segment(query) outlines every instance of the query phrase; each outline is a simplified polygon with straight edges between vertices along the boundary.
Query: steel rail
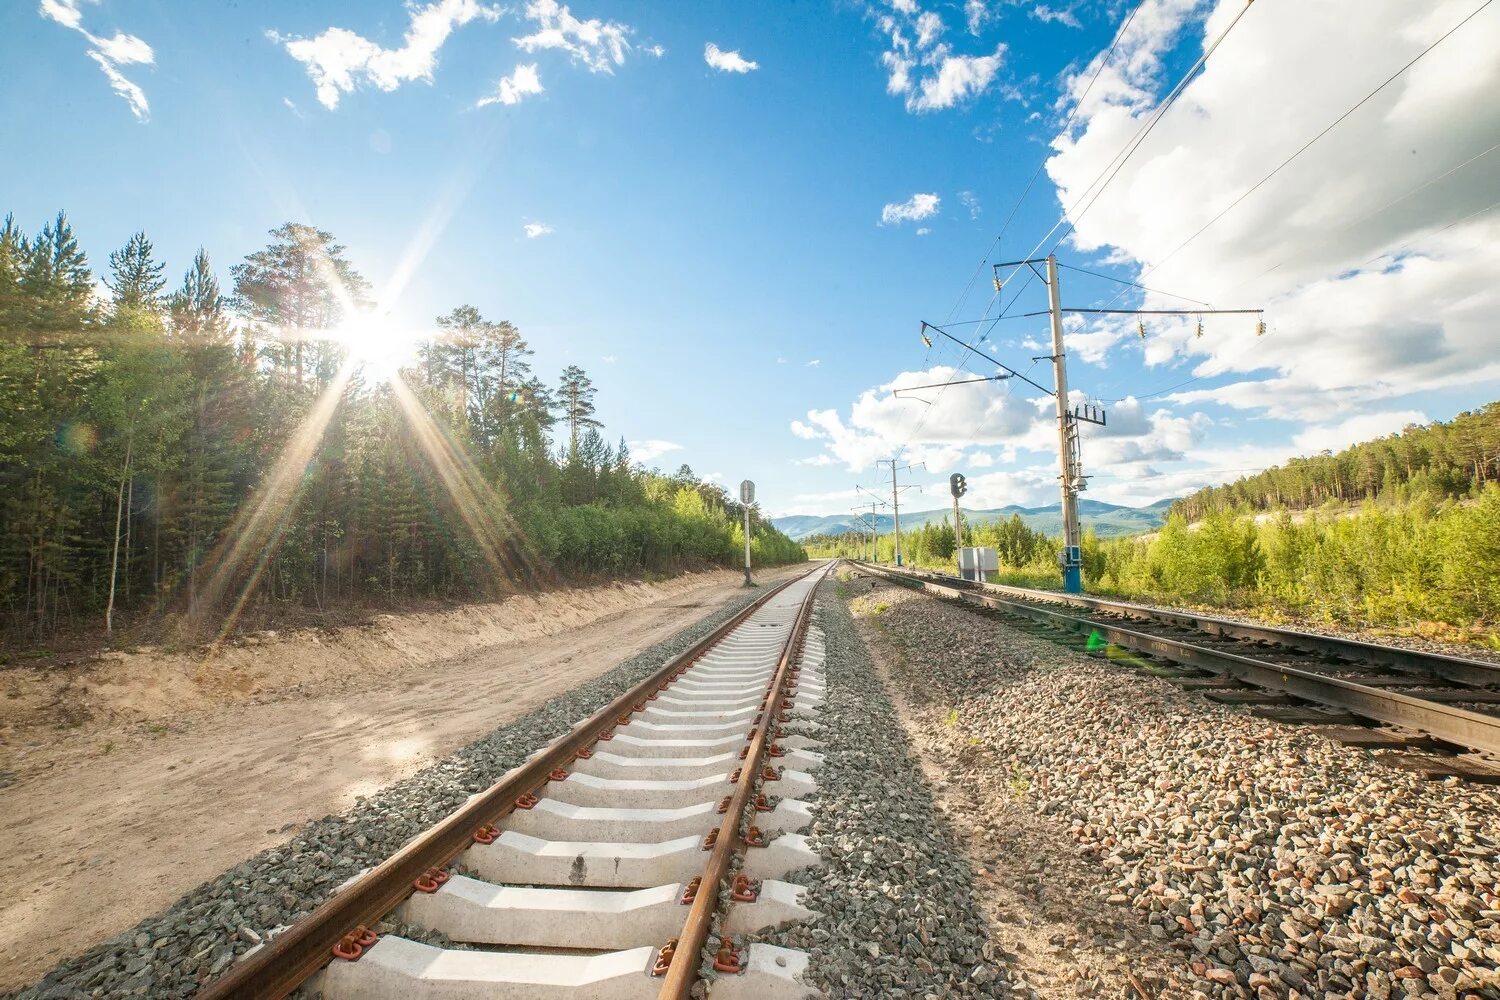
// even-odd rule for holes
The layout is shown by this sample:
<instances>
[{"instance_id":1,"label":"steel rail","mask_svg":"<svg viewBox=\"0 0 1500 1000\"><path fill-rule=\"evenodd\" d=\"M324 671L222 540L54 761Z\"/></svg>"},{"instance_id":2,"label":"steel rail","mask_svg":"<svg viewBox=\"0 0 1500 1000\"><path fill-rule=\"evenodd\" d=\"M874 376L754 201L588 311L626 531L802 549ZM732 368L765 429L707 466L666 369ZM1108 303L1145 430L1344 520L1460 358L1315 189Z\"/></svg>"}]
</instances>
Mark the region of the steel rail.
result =
<instances>
[{"instance_id":1,"label":"steel rail","mask_svg":"<svg viewBox=\"0 0 1500 1000\"><path fill-rule=\"evenodd\" d=\"M709 937L713 918L719 909L721 883L728 877L733 856L740 846L744 812L756 808L752 799L786 693L787 682L798 658L819 584L814 583L803 600L779 657L775 672L768 688L760 723L755 726L730 804L703 872L701 884L684 925L659 994L659 1000L688 1000L699 977L702 950ZM818 571L825 574L832 563Z\"/></svg>"},{"instance_id":2,"label":"steel rail","mask_svg":"<svg viewBox=\"0 0 1500 1000\"><path fill-rule=\"evenodd\" d=\"M949 575L902 568L905 573L1030 600L1069 605L1105 613L1187 627L1213 635L1284 646L1308 653L1340 657L1348 660L1426 674L1462 684L1478 687L1500 687L1500 664L1448 655L1237 621L1200 613L1159 608L1121 601L985 582L967 581Z\"/></svg>"},{"instance_id":3,"label":"steel rail","mask_svg":"<svg viewBox=\"0 0 1500 1000\"><path fill-rule=\"evenodd\" d=\"M662 687L731 633L779 593L808 574L802 574L771 589L684 652L676 656L522 764L505 773L495 783L329 899L254 954L238 962L198 994L199 1000L282 1000L330 961L333 947L356 928L373 926L413 892L413 882L430 869L445 867L472 845L474 832L498 821L515 809L516 800L546 784L552 771L571 763L577 751L593 744L601 733L613 727L639 703Z\"/></svg>"},{"instance_id":4,"label":"steel rail","mask_svg":"<svg viewBox=\"0 0 1500 1000\"><path fill-rule=\"evenodd\" d=\"M1346 710L1377 721L1422 732L1449 743L1492 754L1500 754L1500 717L1491 716L1335 677L1124 628L939 583L862 562L854 562L862 570L887 579L974 604L1025 616L1066 630L1100 636L1117 645L1239 679L1253 685Z\"/></svg>"}]
</instances>

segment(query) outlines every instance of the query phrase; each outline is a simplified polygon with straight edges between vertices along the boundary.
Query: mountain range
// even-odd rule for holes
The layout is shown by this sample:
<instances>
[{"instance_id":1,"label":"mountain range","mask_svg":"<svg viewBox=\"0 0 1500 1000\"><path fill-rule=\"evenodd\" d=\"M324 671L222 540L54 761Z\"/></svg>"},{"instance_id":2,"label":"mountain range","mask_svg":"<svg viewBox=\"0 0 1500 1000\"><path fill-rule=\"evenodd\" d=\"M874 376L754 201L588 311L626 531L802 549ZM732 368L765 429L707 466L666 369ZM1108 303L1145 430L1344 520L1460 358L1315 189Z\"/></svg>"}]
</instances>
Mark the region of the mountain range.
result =
<instances>
[{"instance_id":1,"label":"mountain range","mask_svg":"<svg viewBox=\"0 0 1500 1000\"><path fill-rule=\"evenodd\" d=\"M1092 527L1101 538L1136 534L1156 530L1164 524L1167 511L1176 498L1167 498L1139 508L1086 499L1079 499L1079 519L1085 529ZM980 524L1007 519L1016 514L1030 529L1052 535L1061 535L1060 503L1037 507L1008 506L983 510L962 509L967 523ZM837 535L855 530L856 514L836 515L789 515L772 519L774 526L795 541L819 534ZM951 507L924 511L901 512L902 530L918 528L929 522L947 523L951 516ZM884 533L892 531L893 519L888 513L876 516L878 532Z\"/></svg>"}]
</instances>

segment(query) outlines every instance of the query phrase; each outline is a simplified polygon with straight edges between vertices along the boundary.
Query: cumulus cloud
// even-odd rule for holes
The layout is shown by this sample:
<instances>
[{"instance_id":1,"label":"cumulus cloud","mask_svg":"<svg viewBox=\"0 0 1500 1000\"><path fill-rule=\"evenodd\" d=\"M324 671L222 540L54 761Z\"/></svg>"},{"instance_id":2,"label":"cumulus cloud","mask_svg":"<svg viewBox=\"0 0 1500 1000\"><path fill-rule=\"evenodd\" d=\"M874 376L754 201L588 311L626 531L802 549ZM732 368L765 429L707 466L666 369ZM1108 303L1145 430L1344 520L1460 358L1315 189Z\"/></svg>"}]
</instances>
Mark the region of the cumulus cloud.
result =
<instances>
[{"instance_id":1,"label":"cumulus cloud","mask_svg":"<svg viewBox=\"0 0 1500 1000\"><path fill-rule=\"evenodd\" d=\"M716 44L711 42L706 44L704 52L705 62L711 67L719 71L743 74L756 70L760 65L756 62L743 58L738 51L728 51L720 49Z\"/></svg>"},{"instance_id":2,"label":"cumulus cloud","mask_svg":"<svg viewBox=\"0 0 1500 1000\"><path fill-rule=\"evenodd\" d=\"M910 460L928 462L930 471L948 471L973 446L1006 446L1045 452L1053 446L1055 420L1038 401L1011 394L1002 383L984 383L954 387L943 393L925 392L918 398L904 388L964 377L955 367L939 366L923 371L903 372L890 382L864 391L851 405L847 419L835 409L814 409L790 425L791 432L800 439L822 443L825 453L852 471L861 471L903 449Z\"/></svg>"},{"instance_id":3,"label":"cumulus cloud","mask_svg":"<svg viewBox=\"0 0 1500 1000\"><path fill-rule=\"evenodd\" d=\"M907 201L888 203L883 206L880 225L899 225L906 222L917 222L934 216L940 208L940 197L935 193L915 193Z\"/></svg>"},{"instance_id":4,"label":"cumulus cloud","mask_svg":"<svg viewBox=\"0 0 1500 1000\"><path fill-rule=\"evenodd\" d=\"M502 78L498 81L495 92L482 98L476 103L476 107L483 107L494 104L515 105L527 96L543 93L544 88L540 81L537 65L533 64L517 65L510 75Z\"/></svg>"},{"instance_id":5,"label":"cumulus cloud","mask_svg":"<svg viewBox=\"0 0 1500 1000\"><path fill-rule=\"evenodd\" d=\"M82 12L78 5L79 0L41 0L38 10L40 15L82 35L88 42L87 56L101 69L114 92L125 100L133 115L141 122L149 120L149 103L143 90L120 71L121 66L154 64L154 52L150 45L137 36L118 31L110 37L97 36L84 28Z\"/></svg>"},{"instance_id":6,"label":"cumulus cloud","mask_svg":"<svg viewBox=\"0 0 1500 1000\"><path fill-rule=\"evenodd\" d=\"M614 68L624 64L626 52L631 48L628 39L633 29L625 25L596 18L583 21L573 15L569 7L554 0L531 0L523 15L537 26L535 32L514 39L515 44L525 51L556 50L565 52L575 61L596 73L612 73Z\"/></svg>"},{"instance_id":7,"label":"cumulus cloud","mask_svg":"<svg viewBox=\"0 0 1500 1000\"><path fill-rule=\"evenodd\" d=\"M1331 424L1309 426L1296 434L1294 444L1301 454L1310 454L1322 451L1337 451L1357 443L1393 434L1410 425L1428 423L1428 418L1422 410L1403 410L1374 412L1359 415Z\"/></svg>"},{"instance_id":8,"label":"cumulus cloud","mask_svg":"<svg viewBox=\"0 0 1500 1000\"><path fill-rule=\"evenodd\" d=\"M668 440L656 439L634 440L626 442L633 461L645 463L652 461L674 451L682 450L682 445Z\"/></svg>"},{"instance_id":9,"label":"cumulus cloud","mask_svg":"<svg viewBox=\"0 0 1500 1000\"><path fill-rule=\"evenodd\" d=\"M908 112L921 113L951 108L983 93L993 84L1003 61L1006 46L1000 44L989 54L967 55L956 53L952 44L940 40L947 27L937 11L922 9L915 0L888 0L887 10L868 6L877 28L889 45L880 57L887 74L887 93L903 97ZM977 34L989 12L983 3L969 3L964 10L971 33Z\"/></svg>"},{"instance_id":10,"label":"cumulus cloud","mask_svg":"<svg viewBox=\"0 0 1500 1000\"><path fill-rule=\"evenodd\" d=\"M288 54L303 65L316 89L318 100L329 110L337 109L343 94L352 93L362 82L391 93L405 83L417 80L431 82L438 53L454 30L476 20L496 21L503 12L500 7L483 4L475 0L441 0L422 6L408 5L409 25L399 48L386 48L350 30L334 26L311 38L289 37L270 30L266 36L284 47Z\"/></svg>"},{"instance_id":11,"label":"cumulus cloud","mask_svg":"<svg viewBox=\"0 0 1500 1000\"><path fill-rule=\"evenodd\" d=\"M1268 172L1473 9L1467 4L1408 5L1397 0L1374 0L1365 17L1351 23L1334 3L1254 7L1086 215L1073 214L1076 245L1135 262L1148 283L1227 306L1266 306L1269 332L1256 338L1251 323L1210 322L1208 335L1198 340L1190 323L1167 325L1145 345L1148 364L1188 356L1196 376L1251 375L1230 386L1178 394L1176 402L1214 402L1299 416L1321 395L1370 400L1500 378L1489 319L1500 306L1500 217L1494 210L1493 182L1500 154L1484 153L1500 129L1500 104L1478 98L1500 87L1500 62L1484 56L1500 45L1500 9L1483 12L1218 221L1213 220ZM1217 35L1240 4L1224 0L1199 24L1189 0L1146 0L1143 22L1129 31L1069 133L1056 137L1047 167L1066 205L1073 205L1155 107L1166 84L1161 62L1187 32ZM1265 74L1264 54L1274 42L1298 74ZM1073 102L1091 66L1068 84ZM1254 80L1259 99L1247 105L1241 94ZM1271 380L1264 392L1245 384Z\"/></svg>"},{"instance_id":12,"label":"cumulus cloud","mask_svg":"<svg viewBox=\"0 0 1500 1000\"><path fill-rule=\"evenodd\" d=\"M531 222L524 225L523 230L527 238L533 239L552 234L554 231L550 225L538 222Z\"/></svg>"}]
</instances>

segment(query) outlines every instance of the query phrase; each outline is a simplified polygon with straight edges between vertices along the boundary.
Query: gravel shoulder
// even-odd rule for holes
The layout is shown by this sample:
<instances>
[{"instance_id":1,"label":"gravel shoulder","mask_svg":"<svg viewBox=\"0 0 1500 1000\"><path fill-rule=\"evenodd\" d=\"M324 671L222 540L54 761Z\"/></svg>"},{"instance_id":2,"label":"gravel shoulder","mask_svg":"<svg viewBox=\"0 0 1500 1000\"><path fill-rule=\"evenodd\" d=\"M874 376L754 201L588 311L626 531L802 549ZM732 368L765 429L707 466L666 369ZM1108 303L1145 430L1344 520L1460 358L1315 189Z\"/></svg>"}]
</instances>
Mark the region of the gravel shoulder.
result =
<instances>
[{"instance_id":1,"label":"gravel shoulder","mask_svg":"<svg viewBox=\"0 0 1500 1000\"><path fill-rule=\"evenodd\" d=\"M399 845L753 598L739 587L739 575L723 572L557 634L510 642L494 636L488 647L407 670L365 675L351 667L346 687L259 704L231 705L165 725L66 738L32 748L14 767L20 780L2 791L6 848L0 855L0 990L20 988L60 960L76 954L23 996L81 996L102 985L106 996L184 997L259 932L289 922L351 874L393 852ZM772 583L805 567L789 567L762 577Z\"/></svg>"},{"instance_id":2,"label":"gravel shoulder","mask_svg":"<svg viewBox=\"0 0 1500 1000\"><path fill-rule=\"evenodd\" d=\"M1011 774L987 747L958 733L952 707L942 698L932 698L928 675L905 656L900 645L889 637L876 609L886 602L884 593L867 598L874 582L866 578L845 584L858 632L866 643L919 756L926 779L937 792L937 807L952 823L977 874L976 895L989 922L994 941L1007 956L1008 973L1014 983L1043 998L1139 996L1138 988L1153 996L1188 988L1179 956L1150 934L1149 925L1137 914L1108 902L1113 893L1103 872L1088 864L1066 826L1054 817L1038 816L1028 800L1029 784L1021 775Z\"/></svg>"},{"instance_id":3,"label":"gravel shoulder","mask_svg":"<svg viewBox=\"0 0 1500 1000\"><path fill-rule=\"evenodd\" d=\"M809 839L823 866L792 874L788 880L809 887L803 903L819 915L815 920L763 933L753 939L810 952L810 979L833 1000L849 998L1013 997L1003 966L1007 957L989 941L984 917L974 902L974 873L939 810L834 580L820 586L815 622L825 634L827 694L815 736L824 743Z\"/></svg>"},{"instance_id":4,"label":"gravel shoulder","mask_svg":"<svg viewBox=\"0 0 1500 1000\"><path fill-rule=\"evenodd\" d=\"M1007 627L1000 619L863 577L856 605L892 652L893 674L911 708L918 745L944 764L987 851L978 857L1024 908L1029 883L1043 919L1075 909L1080 928L1055 945L1060 963L1103 970L1102 995L1125 996L1120 973L1132 970L1150 996L1262 997L1500 997L1500 804L1493 789L1451 782L1433 783L1380 765L1372 756L1180 691L1170 684ZM1049 996L1090 995L1089 977L1043 979ZM1014 948L1002 927L996 941Z\"/></svg>"}]
</instances>

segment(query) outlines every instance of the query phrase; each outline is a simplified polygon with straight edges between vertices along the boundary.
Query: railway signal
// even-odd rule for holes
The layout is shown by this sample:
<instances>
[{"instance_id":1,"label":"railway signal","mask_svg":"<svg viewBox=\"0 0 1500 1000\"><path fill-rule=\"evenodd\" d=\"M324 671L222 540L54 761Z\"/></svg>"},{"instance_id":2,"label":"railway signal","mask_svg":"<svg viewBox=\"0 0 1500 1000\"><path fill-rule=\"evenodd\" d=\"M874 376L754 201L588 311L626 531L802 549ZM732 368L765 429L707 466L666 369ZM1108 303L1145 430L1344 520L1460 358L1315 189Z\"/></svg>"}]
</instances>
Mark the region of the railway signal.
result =
<instances>
[{"instance_id":1,"label":"railway signal","mask_svg":"<svg viewBox=\"0 0 1500 1000\"><path fill-rule=\"evenodd\" d=\"M966 477L961 473L955 472L950 477L950 492L953 498L953 527L955 547L954 552L954 557L958 565L960 575L962 575L962 563L961 552L963 545L963 540L961 516L959 500L967 491Z\"/></svg>"}]
</instances>

